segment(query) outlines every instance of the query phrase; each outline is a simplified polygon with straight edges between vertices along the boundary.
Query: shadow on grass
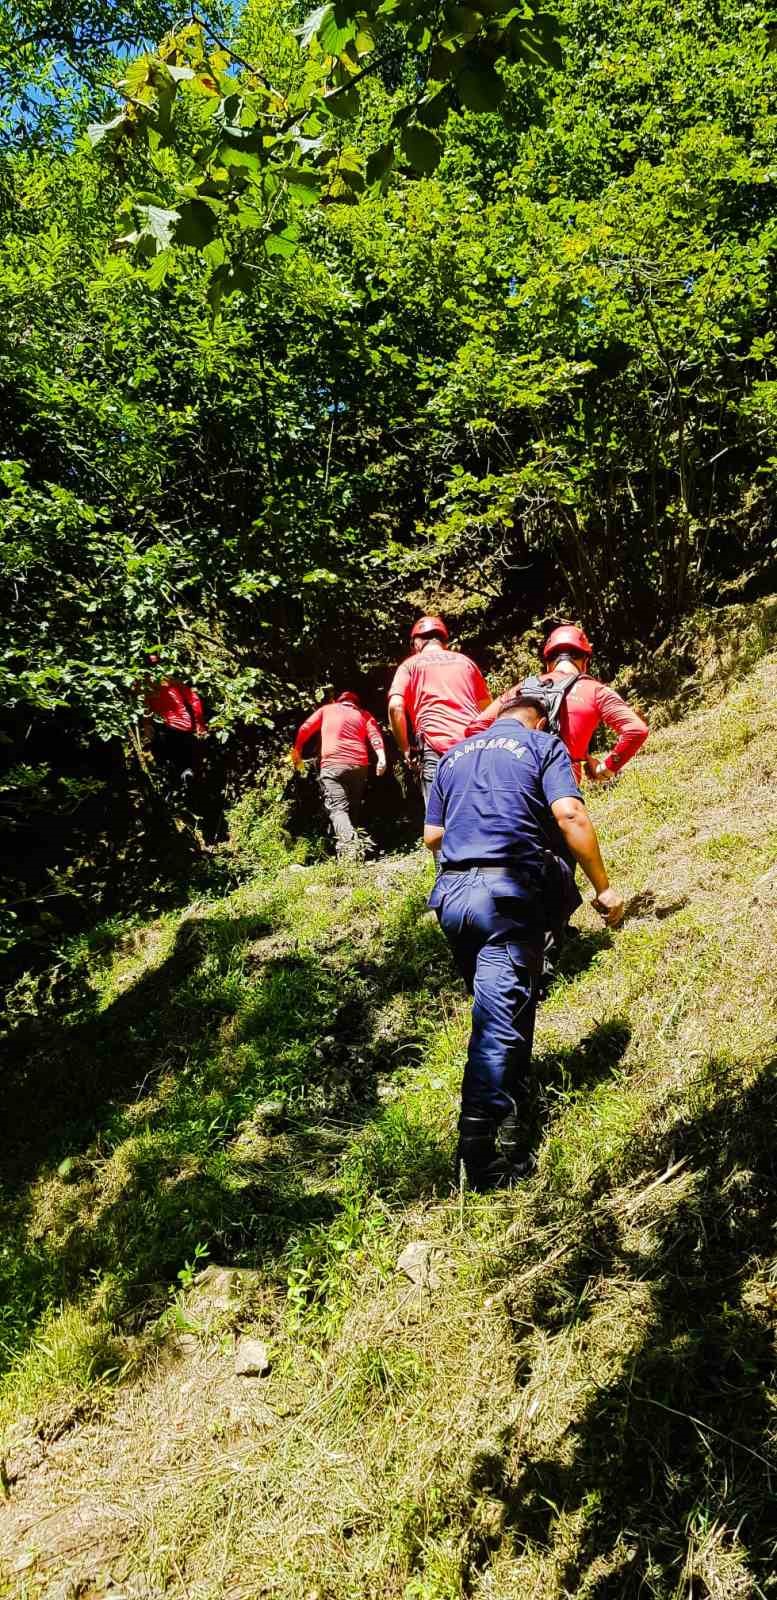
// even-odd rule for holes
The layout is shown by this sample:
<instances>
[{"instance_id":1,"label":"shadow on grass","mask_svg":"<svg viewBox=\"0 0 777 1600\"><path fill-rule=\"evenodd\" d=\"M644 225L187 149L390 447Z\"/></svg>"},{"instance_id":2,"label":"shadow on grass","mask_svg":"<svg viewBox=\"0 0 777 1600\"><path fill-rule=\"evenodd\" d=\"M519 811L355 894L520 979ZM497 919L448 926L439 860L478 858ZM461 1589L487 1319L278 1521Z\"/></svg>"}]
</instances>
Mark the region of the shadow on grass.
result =
<instances>
[{"instance_id":1,"label":"shadow on grass","mask_svg":"<svg viewBox=\"0 0 777 1600\"><path fill-rule=\"evenodd\" d=\"M777 1217L777 1161L773 1131L777 1106L777 1061L771 1062L745 1092L735 1069L719 1067L715 1107L633 1154L659 1171L683 1157L687 1163L675 1203L668 1188L646 1203L641 1227L630 1221L629 1206L598 1209L577 1225L575 1242L555 1269L515 1299L516 1326L528 1322L552 1335L574 1324L588 1360L594 1393L578 1414L572 1389L567 1400L572 1417L554 1448L539 1458L509 1433L492 1468L493 1486L506 1502L509 1538L517 1551L529 1541L556 1555L558 1593L584 1593L587 1600L673 1600L677 1596L763 1595L773 1592L777 1523L773 1473L777 1473L777 1442L772 1399L775 1380L773 1279L767 1274ZM646 1299L639 1343L614 1341L606 1296L627 1282ZM580 1541L560 1531L562 1514L583 1519ZM564 1404L563 1380L559 1380L553 1402Z\"/></svg>"},{"instance_id":2,"label":"shadow on grass","mask_svg":"<svg viewBox=\"0 0 777 1600\"><path fill-rule=\"evenodd\" d=\"M197 978L215 948L219 965L227 962L231 948L272 931L273 920L264 914L239 918L191 917L180 923L171 953L101 1012L94 990L85 991L77 1023L59 1019L21 1024L5 1041L5 1070L0 1081L0 1125L7 1129L0 1170L4 1181L16 1186L45 1160L55 1161L82 1148L105 1122L107 1114L127 1097L137 1099L151 1080L178 1064L194 1048L208 1043L222 1019L226 995L209 994L207 1014L196 1005Z\"/></svg>"},{"instance_id":3,"label":"shadow on grass","mask_svg":"<svg viewBox=\"0 0 777 1600\"><path fill-rule=\"evenodd\" d=\"M576 978L588 969L601 952L612 947L613 941L612 934L604 929L591 932L582 932L573 928L563 945L557 964L557 975L567 980Z\"/></svg>"},{"instance_id":4,"label":"shadow on grass","mask_svg":"<svg viewBox=\"0 0 777 1600\"><path fill-rule=\"evenodd\" d=\"M366 952L335 940L312 953L290 948L273 909L250 917L192 916L181 923L169 954L100 1012L94 1000L69 1027L19 1029L0 1089L0 1116L8 1133L3 1158L3 1207L8 1247L0 1263L0 1297L9 1309L0 1327L7 1349L21 1343L43 1308L98 1285L113 1318L131 1326L164 1305L171 1281L198 1246L207 1246L212 1259L274 1268L292 1237L330 1223L341 1207L338 1169L353 1131L385 1116L377 1091L380 1078L420 1046L419 1008L406 1006L391 1037L375 1031L375 1017L395 993L428 994L447 977L440 936L419 924L419 904L409 905ZM388 1120L375 1145L377 1166L403 1143L406 1169L428 1174L430 1153Z\"/></svg>"},{"instance_id":5,"label":"shadow on grass","mask_svg":"<svg viewBox=\"0 0 777 1600\"><path fill-rule=\"evenodd\" d=\"M631 1038L631 1028L625 1018L612 1018L596 1026L580 1043L559 1051L548 1052L537 1058L535 1069L541 1088L566 1091L590 1087L614 1072L625 1054Z\"/></svg>"}]
</instances>

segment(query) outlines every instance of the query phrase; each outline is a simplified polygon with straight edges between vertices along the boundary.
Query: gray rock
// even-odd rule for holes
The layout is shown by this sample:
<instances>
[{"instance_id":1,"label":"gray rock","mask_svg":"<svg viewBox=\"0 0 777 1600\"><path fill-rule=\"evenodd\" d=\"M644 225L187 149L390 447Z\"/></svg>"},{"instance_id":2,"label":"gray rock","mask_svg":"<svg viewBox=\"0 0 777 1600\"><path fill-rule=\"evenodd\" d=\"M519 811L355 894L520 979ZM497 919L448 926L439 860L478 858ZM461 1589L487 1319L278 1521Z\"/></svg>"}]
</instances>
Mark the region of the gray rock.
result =
<instances>
[{"instance_id":1,"label":"gray rock","mask_svg":"<svg viewBox=\"0 0 777 1600\"><path fill-rule=\"evenodd\" d=\"M238 1267L224 1267L213 1263L196 1275L194 1282L195 1288L204 1297L227 1304L235 1296L257 1286L260 1281L261 1274L254 1269Z\"/></svg>"},{"instance_id":2,"label":"gray rock","mask_svg":"<svg viewBox=\"0 0 777 1600\"><path fill-rule=\"evenodd\" d=\"M242 1336L237 1342L235 1352L235 1372L237 1376L253 1377L266 1375L270 1370L270 1360L267 1346L262 1340Z\"/></svg>"},{"instance_id":3,"label":"gray rock","mask_svg":"<svg viewBox=\"0 0 777 1600\"><path fill-rule=\"evenodd\" d=\"M186 1316L198 1333L209 1332L220 1323L234 1316L238 1309L260 1285L260 1274L253 1269L221 1266L213 1263L196 1275L192 1288L187 1293L185 1302Z\"/></svg>"},{"instance_id":4,"label":"gray rock","mask_svg":"<svg viewBox=\"0 0 777 1600\"><path fill-rule=\"evenodd\" d=\"M397 1260L397 1270L403 1272L413 1283L422 1288L433 1289L439 1287L440 1279L433 1264L436 1251L434 1245L427 1241L410 1241Z\"/></svg>"}]
</instances>

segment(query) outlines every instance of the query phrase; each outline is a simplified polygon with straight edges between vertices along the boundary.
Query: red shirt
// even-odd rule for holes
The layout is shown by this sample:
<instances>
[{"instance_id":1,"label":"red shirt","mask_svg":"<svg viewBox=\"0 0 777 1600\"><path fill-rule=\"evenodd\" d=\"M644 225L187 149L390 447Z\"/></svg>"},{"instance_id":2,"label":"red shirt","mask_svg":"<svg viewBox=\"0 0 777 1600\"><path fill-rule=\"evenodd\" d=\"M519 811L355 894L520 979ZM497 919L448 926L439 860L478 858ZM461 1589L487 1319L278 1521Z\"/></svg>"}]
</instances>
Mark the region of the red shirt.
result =
<instances>
[{"instance_id":1,"label":"red shirt","mask_svg":"<svg viewBox=\"0 0 777 1600\"><path fill-rule=\"evenodd\" d=\"M368 766L370 745L379 759L383 759L385 755L383 740L377 722L371 714L347 702L328 704L318 709L304 721L297 733L294 748L298 756L302 757L302 750L307 741L320 732L321 740L321 771L327 767L350 768Z\"/></svg>"},{"instance_id":2,"label":"red shirt","mask_svg":"<svg viewBox=\"0 0 777 1600\"><path fill-rule=\"evenodd\" d=\"M479 716L481 706L490 699L488 687L478 667L463 653L443 649L434 645L427 645L425 649L408 657L397 669L389 690L389 697L402 696L406 711L418 735L438 753L443 753L464 736L470 723Z\"/></svg>"},{"instance_id":3,"label":"red shirt","mask_svg":"<svg viewBox=\"0 0 777 1600\"><path fill-rule=\"evenodd\" d=\"M632 758L648 736L648 727L640 716L634 712L616 691L592 677L584 674L577 680L564 699L559 718L559 734L571 757L576 779L580 781L582 767L595 731L603 723L618 734L615 745L604 759L604 765L616 773ZM567 663L543 675L557 682L571 675L572 667ZM473 732L491 724L498 713L500 701L496 701L492 715L478 719L478 727L466 730Z\"/></svg>"},{"instance_id":4,"label":"red shirt","mask_svg":"<svg viewBox=\"0 0 777 1600\"><path fill-rule=\"evenodd\" d=\"M168 726L182 731L200 734L206 731L203 705L195 690L174 680L165 680L148 688L145 697L145 707L148 712L157 716Z\"/></svg>"}]
</instances>

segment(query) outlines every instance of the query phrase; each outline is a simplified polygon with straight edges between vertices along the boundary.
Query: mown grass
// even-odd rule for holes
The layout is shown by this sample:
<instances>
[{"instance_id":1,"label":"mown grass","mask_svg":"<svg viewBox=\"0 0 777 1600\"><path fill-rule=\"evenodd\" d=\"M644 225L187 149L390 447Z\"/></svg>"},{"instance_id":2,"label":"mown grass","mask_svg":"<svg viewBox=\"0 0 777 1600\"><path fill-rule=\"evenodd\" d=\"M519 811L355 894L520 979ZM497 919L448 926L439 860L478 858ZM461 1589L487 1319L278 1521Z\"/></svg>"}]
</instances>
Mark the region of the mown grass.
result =
<instances>
[{"instance_id":1,"label":"mown grass","mask_svg":"<svg viewBox=\"0 0 777 1600\"><path fill-rule=\"evenodd\" d=\"M230 896L112 938L84 959L85 1001L62 1038L28 1032L5 1092L14 1117L5 1191L8 1374L0 1403L6 1422L40 1434L90 1413L94 1456L86 1485L74 1426L72 1465L60 1454L61 1497L132 1506L110 1569L153 1594L311 1599L522 1600L527 1596L691 1600L775 1592L774 1314L777 1298L774 1114L777 1095L774 956L777 837L774 806L777 660L768 658L718 705L660 731L617 787L592 798L608 859L633 908L622 931L607 935L588 910L537 1029L536 1082L526 1108L537 1132L538 1172L518 1193L484 1198L452 1191L449 1169L469 1013L433 919L423 914L428 869L418 857L364 874L325 863L297 873L288 858ZM252 1318L273 1344L273 1372L245 1398L222 1338L199 1334L189 1368L167 1364L164 1311L198 1245L214 1260L261 1268ZM88 1545L77 1558L49 1556L30 1522L28 1575L9 1584L94 1580ZM400 1250L413 1237L433 1244L436 1288L417 1288L394 1271ZM37 1502L34 1474L12 1487L8 1510Z\"/></svg>"}]
</instances>

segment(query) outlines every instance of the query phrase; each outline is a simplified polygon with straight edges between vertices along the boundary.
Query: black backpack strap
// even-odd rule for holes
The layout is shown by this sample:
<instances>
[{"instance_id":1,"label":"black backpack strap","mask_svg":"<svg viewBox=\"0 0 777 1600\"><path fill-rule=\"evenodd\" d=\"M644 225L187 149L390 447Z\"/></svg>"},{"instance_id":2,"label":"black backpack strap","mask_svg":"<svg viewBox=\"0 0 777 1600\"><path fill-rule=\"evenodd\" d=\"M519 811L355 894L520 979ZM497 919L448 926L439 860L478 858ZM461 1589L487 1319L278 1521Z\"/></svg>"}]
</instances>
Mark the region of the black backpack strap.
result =
<instances>
[{"instance_id":1,"label":"black backpack strap","mask_svg":"<svg viewBox=\"0 0 777 1600\"><path fill-rule=\"evenodd\" d=\"M559 708L563 703L571 689L582 675L579 670L576 670L562 681L553 683L552 679L549 680L560 693L561 697L559 703Z\"/></svg>"}]
</instances>

